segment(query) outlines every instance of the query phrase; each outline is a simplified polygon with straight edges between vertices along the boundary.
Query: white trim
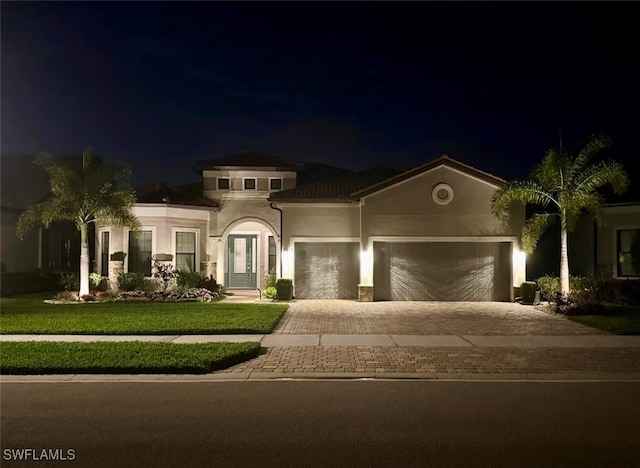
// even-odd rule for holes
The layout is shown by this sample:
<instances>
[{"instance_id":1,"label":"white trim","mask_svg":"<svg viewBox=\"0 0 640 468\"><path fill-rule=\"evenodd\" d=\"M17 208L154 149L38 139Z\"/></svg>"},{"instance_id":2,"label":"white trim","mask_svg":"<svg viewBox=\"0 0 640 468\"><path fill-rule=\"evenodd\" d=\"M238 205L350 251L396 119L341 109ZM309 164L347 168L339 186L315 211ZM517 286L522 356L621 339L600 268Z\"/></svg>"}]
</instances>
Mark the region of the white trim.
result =
<instances>
[{"instance_id":1,"label":"white trim","mask_svg":"<svg viewBox=\"0 0 640 468\"><path fill-rule=\"evenodd\" d=\"M253 192L258 191L258 178L256 177L242 177L242 186L241 190L245 191L249 191ZM253 189L249 188L246 188L246 181L249 180L253 180L255 185Z\"/></svg>"},{"instance_id":2,"label":"white trim","mask_svg":"<svg viewBox=\"0 0 640 468\"><path fill-rule=\"evenodd\" d=\"M374 242L513 242L517 244L518 240L518 236L369 236L369 246Z\"/></svg>"},{"instance_id":3,"label":"white trim","mask_svg":"<svg viewBox=\"0 0 640 468\"><path fill-rule=\"evenodd\" d=\"M162 205L134 205L131 211L138 218L150 217L171 218L185 218L195 220L209 221L211 212L218 209L217 208L211 207L178 207Z\"/></svg>"},{"instance_id":4,"label":"white trim","mask_svg":"<svg viewBox=\"0 0 640 468\"><path fill-rule=\"evenodd\" d=\"M113 235L112 237L111 227L104 227L102 228L97 228L96 231L95 247L96 265L97 273L101 273L102 269L102 233L107 232L109 233L109 251L106 255L110 256L112 248L112 243ZM109 268L107 264L107 277ZM127 250L128 248L128 237L127 239Z\"/></svg>"},{"instance_id":5,"label":"white trim","mask_svg":"<svg viewBox=\"0 0 640 468\"><path fill-rule=\"evenodd\" d=\"M365 200L366 198L381 194L386 191L397 187L403 184L414 180L427 174L440 169L445 168L459 174L470 178L484 184L496 189L500 188L499 184L494 184L473 176L467 173L454 168L444 163L437 166L408 178L399 181L387 187L382 188L365 196L361 197L361 200Z\"/></svg>"},{"instance_id":6,"label":"white trim","mask_svg":"<svg viewBox=\"0 0 640 468\"><path fill-rule=\"evenodd\" d=\"M195 272L200 272L200 228L182 227L172 227L172 235L171 246L173 258L172 263L174 272L176 269L176 233L181 232L191 233L195 233L195 255L194 264Z\"/></svg>"},{"instance_id":7,"label":"white trim","mask_svg":"<svg viewBox=\"0 0 640 468\"><path fill-rule=\"evenodd\" d=\"M125 227L124 232L123 252L127 255L125 257L124 268L124 272L128 274L129 254L129 238L131 231L129 228ZM152 260L157 253L156 240L156 226L140 226L139 231L152 231L152 249L151 256ZM153 276L153 263L151 263L151 272Z\"/></svg>"},{"instance_id":8,"label":"white trim","mask_svg":"<svg viewBox=\"0 0 640 468\"><path fill-rule=\"evenodd\" d=\"M288 202L284 200L276 200L271 202L276 205L285 208L290 207L294 207L307 208L311 207L324 208L357 208L360 206L358 201L353 201L349 200L342 203L334 202L307 202L303 201L293 202Z\"/></svg>"},{"instance_id":9,"label":"white trim","mask_svg":"<svg viewBox=\"0 0 640 468\"><path fill-rule=\"evenodd\" d=\"M297 237L289 237L289 250L293 249L296 242L303 243L321 243L344 242L353 242L360 243L360 237L306 237L301 236Z\"/></svg>"}]
</instances>

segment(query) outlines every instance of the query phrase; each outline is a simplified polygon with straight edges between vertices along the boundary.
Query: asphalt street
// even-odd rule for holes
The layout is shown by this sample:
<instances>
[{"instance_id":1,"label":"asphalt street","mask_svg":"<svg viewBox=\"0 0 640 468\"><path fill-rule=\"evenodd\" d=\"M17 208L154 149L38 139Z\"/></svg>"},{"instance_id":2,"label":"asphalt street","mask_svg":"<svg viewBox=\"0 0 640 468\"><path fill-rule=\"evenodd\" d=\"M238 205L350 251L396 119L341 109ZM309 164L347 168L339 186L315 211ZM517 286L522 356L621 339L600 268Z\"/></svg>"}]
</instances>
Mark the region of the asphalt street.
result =
<instances>
[{"instance_id":1,"label":"asphalt street","mask_svg":"<svg viewBox=\"0 0 640 468\"><path fill-rule=\"evenodd\" d=\"M640 382L490 382L341 380L335 381L296 381L190 382L173 380L162 382L2 382L0 389L2 466L171 467L263 466L324 467L346 466L353 467L467 467L636 467L640 458L640 402ZM72 455L74 459L52 463L38 458L44 449L60 449L54 453ZM19 453L30 456L30 462L15 462ZM18 451L30 447L32 452Z\"/></svg>"}]
</instances>

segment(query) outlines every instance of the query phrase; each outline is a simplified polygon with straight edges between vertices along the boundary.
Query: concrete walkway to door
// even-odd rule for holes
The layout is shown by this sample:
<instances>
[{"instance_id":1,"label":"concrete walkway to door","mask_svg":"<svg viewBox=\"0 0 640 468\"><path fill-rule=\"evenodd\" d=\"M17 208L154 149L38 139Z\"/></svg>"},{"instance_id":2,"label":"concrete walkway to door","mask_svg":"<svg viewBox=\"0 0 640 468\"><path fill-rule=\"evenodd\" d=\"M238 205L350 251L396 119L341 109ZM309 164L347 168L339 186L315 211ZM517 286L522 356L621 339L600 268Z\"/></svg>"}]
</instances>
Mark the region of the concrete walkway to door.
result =
<instances>
[{"instance_id":1,"label":"concrete walkway to door","mask_svg":"<svg viewBox=\"0 0 640 468\"><path fill-rule=\"evenodd\" d=\"M360 335L480 335L484 336L545 335L563 336L605 334L604 332L538 310L533 306L501 302L378 302L368 303L346 300L302 300L292 302L288 311L274 332L275 334Z\"/></svg>"}]
</instances>

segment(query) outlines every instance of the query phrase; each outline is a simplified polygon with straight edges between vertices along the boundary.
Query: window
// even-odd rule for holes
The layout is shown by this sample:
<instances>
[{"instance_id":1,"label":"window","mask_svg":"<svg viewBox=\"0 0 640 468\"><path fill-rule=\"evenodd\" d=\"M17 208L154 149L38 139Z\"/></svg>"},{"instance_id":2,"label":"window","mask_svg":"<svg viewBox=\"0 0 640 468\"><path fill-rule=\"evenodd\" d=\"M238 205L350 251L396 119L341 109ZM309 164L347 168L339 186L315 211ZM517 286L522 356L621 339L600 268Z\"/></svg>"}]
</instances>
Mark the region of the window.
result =
<instances>
[{"instance_id":1,"label":"window","mask_svg":"<svg viewBox=\"0 0 640 468\"><path fill-rule=\"evenodd\" d=\"M280 178L274 178L270 179L270 190L282 190L282 179Z\"/></svg>"},{"instance_id":2,"label":"window","mask_svg":"<svg viewBox=\"0 0 640 468\"><path fill-rule=\"evenodd\" d=\"M268 236L268 272L276 271L276 245L275 240L273 236Z\"/></svg>"},{"instance_id":3,"label":"window","mask_svg":"<svg viewBox=\"0 0 640 468\"><path fill-rule=\"evenodd\" d=\"M195 267L196 257L196 232L176 232L176 254L175 259L176 271L184 270L192 272L196 271Z\"/></svg>"},{"instance_id":4,"label":"window","mask_svg":"<svg viewBox=\"0 0 640 468\"><path fill-rule=\"evenodd\" d=\"M640 276L640 229L626 229L617 231L617 276L622 277L636 277Z\"/></svg>"},{"instance_id":5,"label":"window","mask_svg":"<svg viewBox=\"0 0 640 468\"><path fill-rule=\"evenodd\" d=\"M230 179L228 178L217 178L217 186L218 190L226 190L230 189Z\"/></svg>"},{"instance_id":6,"label":"window","mask_svg":"<svg viewBox=\"0 0 640 468\"><path fill-rule=\"evenodd\" d=\"M256 190L256 179L254 178L245 178L243 182L244 186L244 190Z\"/></svg>"},{"instance_id":7,"label":"window","mask_svg":"<svg viewBox=\"0 0 640 468\"><path fill-rule=\"evenodd\" d=\"M131 272L141 273L146 277L151 277L152 239L152 231L129 232L128 266L128 271Z\"/></svg>"},{"instance_id":8,"label":"window","mask_svg":"<svg viewBox=\"0 0 640 468\"><path fill-rule=\"evenodd\" d=\"M101 231L101 257L100 274L103 276L108 277L109 273L109 247L110 233L107 231Z\"/></svg>"}]
</instances>

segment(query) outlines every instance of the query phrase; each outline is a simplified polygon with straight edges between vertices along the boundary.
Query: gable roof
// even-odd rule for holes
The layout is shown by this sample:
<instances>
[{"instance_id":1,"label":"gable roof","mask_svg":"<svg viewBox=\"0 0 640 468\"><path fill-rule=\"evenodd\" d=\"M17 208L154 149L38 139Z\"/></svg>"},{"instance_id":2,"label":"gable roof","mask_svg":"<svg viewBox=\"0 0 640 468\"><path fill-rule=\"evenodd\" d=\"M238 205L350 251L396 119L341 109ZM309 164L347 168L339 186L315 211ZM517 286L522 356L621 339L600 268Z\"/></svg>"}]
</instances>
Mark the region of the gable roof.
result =
<instances>
[{"instance_id":1,"label":"gable roof","mask_svg":"<svg viewBox=\"0 0 640 468\"><path fill-rule=\"evenodd\" d=\"M292 189L271 193L269 201L306 202L350 202L357 201L366 196L441 166L446 166L499 187L505 184L505 180L451 158L447 154L436 159L414 168L403 172L394 169L382 167L356 173L333 179L306 185L302 185Z\"/></svg>"},{"instance_id":2,"label":"gable roof","mask_svg":"<svg viewBox=\"0 0 640 468\"><path fill-rule=\"evenodd\" d=\"M508 181L501 178L468 165L452 158L447 155L443 155L438 158L375 184L367 187L353 194L354 199L358 199L376 192L441 166L446 166L475 178L496 186L500 187Z\"/></svg>"},{"instance_id":3,"label":"gable roof","mask_svg":"<svg viewBox=\"0 0 640 468\"><path fill-rule=\"evenodd\" d=\"M182 205L199 206L216 208L220 205L216 202L202 197L201 191L197 191L196 183L177 187L168 185L162 182L157 181L135 189L138 204L139 203Z\"/></svg>"},{"instance_id":4,"label":"gable roof","mask_svg":"<svg viewBox=\"0 0 640 468\"><path fill-rule=\"evenodd\" d=\"M273 201L306 202L349 202L353 201L353 194L369 186L374 185L395 175L398 174L398 170L386 167L379 167L372 169L355 173L351 173L330 179L304 185L300 185L292 189L276 192L270 194L269 200Z\"/></svg>"}]
</instances>

